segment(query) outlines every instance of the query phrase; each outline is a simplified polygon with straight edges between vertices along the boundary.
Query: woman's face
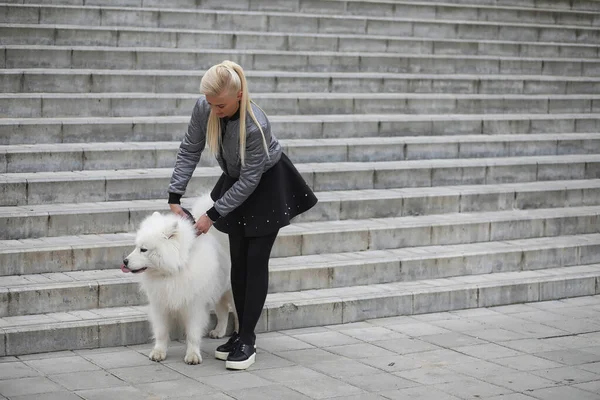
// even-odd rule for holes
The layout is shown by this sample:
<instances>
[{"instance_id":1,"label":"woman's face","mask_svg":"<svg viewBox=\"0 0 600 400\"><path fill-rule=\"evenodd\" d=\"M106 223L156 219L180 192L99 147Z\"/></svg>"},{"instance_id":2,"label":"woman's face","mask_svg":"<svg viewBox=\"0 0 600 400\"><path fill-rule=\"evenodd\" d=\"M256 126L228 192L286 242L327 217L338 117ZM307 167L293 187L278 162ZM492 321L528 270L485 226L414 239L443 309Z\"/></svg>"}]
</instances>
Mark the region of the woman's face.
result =
<instances>
[{"instance_id":1,"label":"woman's face","mask_svg":"<svg viewBox=\"0 0 600 400\"><path fill-rule=\"evenodd\" d=\"M236 113L239 107L239 102L242 96L242 92L240 90L237 94L233 94L226 91L217 96L206 95L207 102L209 103L212 112L214 113L220 118L230 117Z\"/></svg>"}]
</instances>

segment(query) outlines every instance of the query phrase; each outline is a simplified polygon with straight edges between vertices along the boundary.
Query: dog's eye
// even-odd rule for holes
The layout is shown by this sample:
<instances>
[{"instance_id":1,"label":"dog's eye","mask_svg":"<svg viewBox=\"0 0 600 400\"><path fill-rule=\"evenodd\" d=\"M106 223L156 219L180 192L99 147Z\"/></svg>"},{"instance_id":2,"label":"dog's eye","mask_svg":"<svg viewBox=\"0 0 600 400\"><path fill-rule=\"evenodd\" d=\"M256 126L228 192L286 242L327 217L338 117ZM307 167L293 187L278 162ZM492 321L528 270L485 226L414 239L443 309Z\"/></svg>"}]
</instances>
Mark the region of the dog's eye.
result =
<instances>
[{"instance_id":1,"label":"dog's eye","mask_svg":"<svg viewBox=\"0 0 600 400\"><path fill-rule=\"evenodd\" d=\"M142 252L147 252L147 249L145 248L140 248L140 252L141 252L144 253Z\"/></svg>"}]
</instances>

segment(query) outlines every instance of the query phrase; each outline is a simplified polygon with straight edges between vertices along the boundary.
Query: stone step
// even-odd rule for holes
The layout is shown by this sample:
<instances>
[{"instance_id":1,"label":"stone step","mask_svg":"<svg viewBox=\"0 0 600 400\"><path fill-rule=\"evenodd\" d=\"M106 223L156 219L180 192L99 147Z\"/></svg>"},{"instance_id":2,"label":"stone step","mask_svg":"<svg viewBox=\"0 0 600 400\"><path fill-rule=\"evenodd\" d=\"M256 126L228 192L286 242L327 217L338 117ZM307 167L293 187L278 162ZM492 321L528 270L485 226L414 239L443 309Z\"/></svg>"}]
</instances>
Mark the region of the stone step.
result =
<instances>
[{"instance_id":1,"label":"stone step","mask_svg":"<svg viewBox=\"0 0 600 400\"><path fill-rule=\"evenodd\" d=\"M553 181L484 185L473 185L424 188L382 189L318 192L319 203L310 211L296 218L294 222L306 222L380 218L466 212L499 211L503 210L600 205L600 180L596 179ZM68 204L47 204L28 206L0 207L0 222L4 228L0 233L0 240L16 240L30 238L56 237L63 235L111 234L121 232L134 232L143 219L155 211L168 212L168 207L164 199ZM183 198L183 205L191 209L195 198Z\"/></svg>"},{"instance_id":2,"label":"stone step","mask_svg":"<svg viewBox=\"0 0 600 400\"><path fill-rule=\"evenodd\" d=\"M373 162L343 162L297 164L297 168L313 191L395 188L527 182L554 180L589 179L600 178L600 155L594 154L566 155L454 159L416 160ZM167 197L167 190L172 172L172 167L151 169L104 170L64 172L11 173L0 174L0 206L15 206L24 205L154 199ZM198 167L190 181L188 194L209 192L221 173L220 167Z\"/></svg>"},{"instance_id":3,"label":"stone step","mask_svg":"<svg viewBox=\"0 0 600 400\"><path fill-rule=\"evenodd\" d=\"M418 246L459 244L584 234L599 233L598 217L600 205L590 206L525 210L514 210L461 213L451 213L401 217L295 223L282 229L273 249L272 257L278 257L393 249ZM5 240L0 241L0 275L18 275L118 268L118 263L133 249L135 233L126 233L49 237L37 239Z\"/></svg>"},{"instance_id":4,"label":"stone step","mask_svg":"<svg viewBox=\"0 0 600 400\"><path fill-rule=\"evenodd\" d=\"M296 162L303 163L319 162L392 161L426 159L472 158L524 156L590 154L600 153L600 135L596 133L569 133L547 134L478 135L377 137L334 139L283 139L279 141L287 155ZM0 145L0 173L48 172L138 168L166 168L173 167L180 142L118 142L73 144L69 143L25 145ZM206 150L200 160L199 166L217 166L215 158Z\"/></svg>"},{"instance_id":5,"label":"stone step","mask_svg":"<svg viewBox=\"0 0 600 400\"><path fill-rule=\"evenodd\" d=\"M584 77L536 75L435 74L417 74L371 73L258 71L246 70L245 74L252 93L269 92L300 92L321 93L325 92L408 93L520 94L600 94L600 77ZM111 92L176 93L198 93L199 83L205 71L161 70L116 70L54 69L2 69L0 73L0 93L102 93Z\"/></svg>"},{"instance_id":6,"label":"stone step","mask_svg":"<svg viewBox=\"0 0 600 400\"><path fill-rule=\"evenodd\" d=\"M551 9L559 11L577 10L600 11L600 2L597 0L449 0L444 2L446 3L460 5L476 5L481 6L486 5L491 6L514 7L520 7L540 9ZM438 3L440 0L419 0L423 3Z\"/></svg>"},{"instance_id":7,"label":"stone step","mask_svg":"<svg viewBox=\"0 0 600 400\"><path fill-rule=\"evenodd\" d=\"M581 0L569 1L537 1L533 0L515 1L511 4L504 1L497 4L495 0L461 1L450 1L430 0L417 2L401 1L353 1L335 0L313 1L238 1L234 2L206 1L199 3L194 0L180 1L169 3L169 8L198 9L207 8L219 10L278 11L343 15L395 16L402 17L409 15L413 17L448 19L459 17L471 20L519 22L541 22L551 24L600 25L598 15L592 11L599 11L600 7L597 2ZM164 7L164 2L148 0L97 0L92 3L97 6L158 8ZM89 2L70 0L66 2L52 2L56 5L81 6L85 4L89 6ZM36 13L29 10L20 12L27 13L29 18L34 19ZM35 3L39 0L31 1L25 0L24 4Z\"/></svg>"},{"instance_id":8,"label":"stone step","mask_svg":"<svg viewBox=\"0 0 600 400\"><path fill-rule=\"evenodd\" d=\"M225 59L234 60L250 70L321 71L354 72L435 73L558 75L579 76L598 76L600 72L600 60L593 58L527 57L433 54L416 54L411 51L403 53L306 51L245 50L217 49L190 49L83 46L3 45L0 49L0 68L52 68L131 69L136 70L157 69L192 70L205 69Z\"/></svg>"},{"instance_id":9,"label":"stone step","mask_svg":"<svg viewBox=\"0 0 600 400\"><path fill-rule=\"evenodd\" d=\"M412 115L403 114L311 115L269 115L273 131L279 139L306 139L408 136L420 135L429 136L481 134L485 135L508 134L552 133L574 132L579 133L596 133L600 131L600 114L589 113L557 114L462 114L456 115L444 114ZM189 122L189 116L169 117L41 118L0 118L0 145L55 143L87 143L92 136L96 142L130 142L181 141Z\"/></svg>"},{"instance_id":10,"label":"stone step","mask_svg":"<svg viewBox=\"0 0 600 400\"><path fill-rule=\"evenodd\" d=\"M307 13L263 11L154 9L122 7L24 6L4 5L4 12L0 12L0 23L31 23L90 26L166 28L198 29L196 28L242 31L313 33L373 34L396 35L436 38L493 39L585 43L600 43L600 22L593 26L589 25L589 18L582 17L583 21L579 24L578 19L572 20L567 24L555 25L554 23L494 21L469 20L470 15L454 15L446 19L440 18L414 17L411 13L401 16L339 15L326 15L319 13Z\"/></svg>"},{"instance_id":11,"label":"stone step","mask_svg":"<svg viewBox=\"0 0 600 400\"><path fill-rule=\"evenodd\" d=\"M485 274L556 268L600 262L600 234L591 234L545 238L528 239L478 244L416 247L385 251L379 250L361 252L275 258L270 261L269 274L269 293L277 293L341 287L413 281ZM66 312L98 308L146 305L147 299L139 290L140 275L125 274L116 268L108 270L96 270L0 277L0 296L4 296L0 318L47 313ZM0 319L0 327L4 322Z\"/></svg>"},{"instance_id":12,"label":"stone step","mask_svg":"<svg viewBox=\"0 0 600 400\"><path fill-rule=\"evenodd\" d=\"M299 51L370 52L428 54L517 56L528 57L581 57L592 58L598 56L600 47L596 44L576 43L558 41L488 40L479 38L457 39L443 37L433 38L414 36L385 36L381 34L325 34L303 33L274 33L270 32L155 28L116 27L99 27L64 25L30 24L0 24L0 35L4 38L3 44L12 45L102 46L111 47L150 47L192 49L200 47L209 49L270 50Z\"/></svg>"},{"instance_id":13,"label":"stone step","mask_svg":"<svg viewBox=\"0 0 600 400\"><path fill-rule=\"evenodd\" d=\"M372 318L408 315L559 299L569 297L596 295L600 276L599 264L566 267L449 278L423 280L416 282L401 282L272 294L268 295L264 310L257 327L257 332L354 322ZM150 342L150 333L144 306L100 308L88 310L1 318L0 335L0 356L19 355L42 352L139 344Z\"/></svg>"},{"instance_id":14,"label":"stone step","mask_svg":"<svg viewBox=\"0 0 600 400\"><path fill-rule=\"evenodd\" d=\"M543 113L600 113L600 94L550 95L471 94L415 93L279 93L255 93L252 97L268 114L309 115L393 113L412 114L438 114ZM189 116L198 98L199 94L111 93L0 93L0 115L10 115L14 118L106 117Z\"/></svg>"}]
</instances>

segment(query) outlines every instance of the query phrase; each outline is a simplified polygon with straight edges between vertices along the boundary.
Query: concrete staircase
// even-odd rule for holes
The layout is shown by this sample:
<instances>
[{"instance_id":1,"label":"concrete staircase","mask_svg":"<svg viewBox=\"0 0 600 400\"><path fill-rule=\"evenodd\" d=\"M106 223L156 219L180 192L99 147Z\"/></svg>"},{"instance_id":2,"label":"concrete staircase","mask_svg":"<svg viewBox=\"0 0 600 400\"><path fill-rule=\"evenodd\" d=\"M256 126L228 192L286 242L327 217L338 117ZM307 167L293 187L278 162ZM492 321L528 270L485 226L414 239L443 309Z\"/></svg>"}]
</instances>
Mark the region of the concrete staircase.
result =
<instances>
[{"instance_id":1,"label":"concrete staircase","mask_svg":"<svg viewBox=\"0 0 600 400\"><path fill-rule=\"evenodd\" d=\"M122 257L130 251L138 223L152 211L167 211L166 192L177 148L190 116L204 68L228 58L237 61L246 69L254 99L270 114L274 132L320 199L319 205L282 231L273 251L269 295L258 330L263 331L358 321L371 318L510 304L600 293L600 2L589 0L467 0L463 1L329 0L247 0L228 2L213 0L181 0L165 6L158 0L6 0L0 6L0 238L0 356L70 349L145 343L150 337L144 306L135 278L118 270ZM191 197L211 188L220 173L213 159L204 156L189 186Z\"/></svg>"}]
</instances>

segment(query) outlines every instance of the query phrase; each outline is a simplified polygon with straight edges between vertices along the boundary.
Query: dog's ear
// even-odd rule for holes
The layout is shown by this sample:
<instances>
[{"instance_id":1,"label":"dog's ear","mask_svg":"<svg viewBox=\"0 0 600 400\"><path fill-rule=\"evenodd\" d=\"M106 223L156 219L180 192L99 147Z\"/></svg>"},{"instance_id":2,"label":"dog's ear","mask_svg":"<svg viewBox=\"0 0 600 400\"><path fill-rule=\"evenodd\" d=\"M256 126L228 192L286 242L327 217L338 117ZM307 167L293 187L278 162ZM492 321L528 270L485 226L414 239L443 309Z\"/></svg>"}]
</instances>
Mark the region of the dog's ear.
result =
<instances>
[{"instance_id":1,"label":"dog's ear","mask_svg":"<svg viewBox=\"0 0 600 400\"><path fill-rule=\"evenodd\" d=\"M169 228L167 228L163 234L166 239L172 239L177 234L178 230L178 221L174 221Z\"/></svg>"}]
</instances>

